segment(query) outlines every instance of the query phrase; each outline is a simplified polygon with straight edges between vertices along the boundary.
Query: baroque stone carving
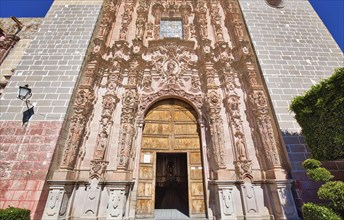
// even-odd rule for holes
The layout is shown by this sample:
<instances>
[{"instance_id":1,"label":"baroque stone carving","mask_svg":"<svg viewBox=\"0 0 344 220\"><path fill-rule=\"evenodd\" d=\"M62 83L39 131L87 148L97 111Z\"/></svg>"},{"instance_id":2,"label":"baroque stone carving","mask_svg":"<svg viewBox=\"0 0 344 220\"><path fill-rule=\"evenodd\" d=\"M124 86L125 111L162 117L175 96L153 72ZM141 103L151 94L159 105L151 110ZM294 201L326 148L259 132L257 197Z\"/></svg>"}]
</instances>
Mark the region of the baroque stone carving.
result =
<instances>
[{"instance_id":1,"label":"baroque stone carving","mask_svg":"<svg viewBox=\"0 0 344 220\"><path fill-rule=\"evenodd\" d=\"M252 161L248 160L243 160L239 161L236 161L235 163L236 173L239 179L243 179L247 177L250 179L250 176L252 172Z\"/></svg>"},{"instance_id":2,"label":"baroque stone carving","mask_svg":"<svg viewBox=\"0 0 344 220\"><path fill-rule=\"evenodd\" d=\"M133 157L132 153L132 149L134 134L134 122L138 106L138 95L136 90L127 90L124 96L122 101L123 105L121 117L121 128L119 142L119 150L118 155L119 159L118 164L118 169L127 169L129 162L129 158Z\"/></svg>"},{"instance_id":3,"label":"baroque stone carving","mask_svg":"<svg viewBox=\"0 0 344 220\"><path fill-rule=\"evenodd\" d=\"M101 191L101 187L98 185L99 181L97 178L93 178L90 182L90 184L86 186L85 192L86 190L86 200L84 203L83 215L86 217L87 216L96 216L97 214L99 202L99 199Z\"/></svg>"},{"instance_id":4,"label":"baroque stone carving","mask_svg":"<svg viewBox=\"0 0 344 220\"><path fill-rule=\"evenodd\" d=\"M58 214L60 210L63 201L63 197L65 193L63 187L51 187L49 192L45 209L43 216L44 219L57 219Z\"/></svg>"},{"instance_id":5,"label":"baroque stone carving","mask_svg":"<svg viewBox=\"0 0 344 220\"><path fill-rule=\"evenodd\" d=\"M90 166L90 174L89 172L90 179L94 179L95 178L99 180L104 176L105 171L108 164L108 161L94 160L92 160Z\"/></svg>"},{"instance_id":6,"label":"baroque stone carving","mask_svg":"<svg viewBox=\"0 0 344 220\"><path fill-rule=\"evenodd\" d=\"M124 8L124 12L122 15L122 27L121 27L119 39L122 40L126 40L127 36L128 27L132 20L132 15L134 8L135 3L136 5L136 1L134 0L126 0L125 3Z\"/></svg>"},{"instance_id":7,"label":"baroque stone carving","mask_svg":"<svg viewBox=\"0 0 344 220\"><path fill-rule=\"evenodd\" d=\"M122 219L123 214L124 212L123 210L125 202L125 194L124 190L116 189L110 189L109 201L109 205L107 211L108 219Z\"/></svg>"},{"instance_id":8,"label":"baroque stone carving","mask_svg":"<svg viewBox=\"0 0 344 220\"><path fill-rule=\"evenodd\" d=\"M223 127L223 123L222 119L219 114L221 107L220 105L221 101L219 94L213 90L207 94L205 102L207 108L210 121L210 131L212 138L212 145L213 155L215 158L215 160L220 168L225 168L226 165L225 161L224 140L223 131L224 133Z\"/></svg>"},{"instance_id":9,"label":"baroque stone carving","mask_svg":"<svg viewBox=\"0 0 344 220\"><path fill-rule=\"evenodd\" d=\"M234 207L234 201L232 191L232 189L226 189L226 188L222 190L222 202L223 214L227 216L232 216L234 213L235 212Z\"/></svg>"},{"instance_id":10,"label":"baroque stone carving","mask_svg":"<svg viewBox=\"0 0 344 220\"><path fill-rule=\"evenodd\" d=\"M75 115L71 118L71 123L68 131L68 135L65 147L63 154L61 165L62 168L72 168L76 159L76 156L78 153L79 146L82 138L82 134L83 134L85 128L86 120L85 116L79 114Z\"/></svg>"},{"instance_id":11,"label":"baroque stone carving","mask_svg":"<svg viewBox=\"0 0 344 220\"><path fill-rule=\"evenodd\" d=\"M253 215L258 213L259 212L257 202L257 198L256 198L254 186L249 182L246 182L242 185L241 186L242 192L244 197L245 211L248 215Z\"/></svg>"},{"instance_id":12,"label":"baroque stone carving","mask_svg":"<svg viewBox=\"0 0 344 220\"><path fill-rule=\"evenodd\" d=\"M202 39L206 39L208 36L208 32L207 13L207 4L205 0L198 0L195 8L198 27L199 32L201 40Z\"/></svg>"},{"instance_id":13,"label":"baroque stone carving","mask_svg":"<svg viewBox=\"0 0 344 220\"><path fill-rule=\"evenodd\" d=\"M138 114L138 118L142 120L143 120L144 115L144 111L148 109L149 106L160 98L167 97L182 97L187 100L194 105L199 113L203 104L202 96L199 94L192 94L188 93L183 90L177 89L173 87L166 87L155 93L149 94L144 94L140 97L140 101Z\"/></svg>"}]
</instances>

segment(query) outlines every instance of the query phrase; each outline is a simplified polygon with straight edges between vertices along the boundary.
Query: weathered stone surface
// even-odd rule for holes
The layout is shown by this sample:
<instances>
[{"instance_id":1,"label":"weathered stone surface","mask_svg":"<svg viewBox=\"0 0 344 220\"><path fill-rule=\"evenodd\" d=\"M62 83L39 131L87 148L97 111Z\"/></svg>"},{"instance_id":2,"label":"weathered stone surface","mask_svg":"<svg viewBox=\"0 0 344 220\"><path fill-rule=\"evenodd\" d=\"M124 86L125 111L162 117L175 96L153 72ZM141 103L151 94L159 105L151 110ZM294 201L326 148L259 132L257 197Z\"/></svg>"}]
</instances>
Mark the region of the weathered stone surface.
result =
<instances>
[{"instance_id":1,"label":"weathered stone surface","mask_svg":"<svg viewBox=\"0 0 344 220\"><path fill-rule=\"evenodd\" d=\"M31 122L26 126L22 126L22 122L8 121L0 121L0 138L1 142L0 155L0 185L1 193L0 191L1 208L7 208L9 204L10 206L32 209L32 219L40 219L43 210L42 205L46 202L48 192L45 181L55 148L62 122Z\"/></svg>"}]
</instances>

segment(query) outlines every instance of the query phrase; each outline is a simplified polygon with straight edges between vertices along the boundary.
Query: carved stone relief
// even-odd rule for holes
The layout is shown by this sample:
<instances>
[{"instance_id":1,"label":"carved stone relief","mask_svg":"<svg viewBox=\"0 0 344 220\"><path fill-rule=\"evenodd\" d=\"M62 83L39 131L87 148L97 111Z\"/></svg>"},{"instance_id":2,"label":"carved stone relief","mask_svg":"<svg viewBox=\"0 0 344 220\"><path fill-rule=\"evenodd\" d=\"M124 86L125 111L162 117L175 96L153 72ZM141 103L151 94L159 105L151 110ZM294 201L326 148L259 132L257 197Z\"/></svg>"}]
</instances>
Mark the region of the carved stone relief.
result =
<instances>
[{"instance_id":1,"label":"carved stone relief","mask_svg":"<svg viewBox=\"0 0 344 220\"><path fill-rule=\"evenodd\" d=\"M124 212L125 196L125 192L124 190L116 189L111 189L110 187L109 203L107 211L107 219L122 219L123 217Z\"/></svg>"},{"instance_id":2,"label":"carved stone relief","mask_svg":"<svg viewBox=\"0 0 344 220\"><path fill-rule=\"evenodd\" d=\"M99 181L99 180L95 178L91 180L89 185L87 185L85 191L87 191L86 195L86 199L84 203L83 216L96 216L98 211L99 199L101 191L101 187L98 185Z\"/></svg>"},{"instance_id":3,"label":"carved stone relief","mask_svg":"<svg viewBox=\"0 0 344 220\"><path fill-rule=\"evenodd\" d=\"M47 201L44 212L43 217L45 219L58 219L58 217L63 200L65 192L64 188L62 187L50 187L50 190L48 196Z\"/></svg>"},{"instance_id":4,"label":"carved stone relief","mask_svg":"<svg viewBox=\"0 0 344 220\"><path fill-rule=\"evenodd\" d=\"M138 95L136 89L132 90L127 90L123 98L122 102L123 104L121 118L121 127L119 140L118 165L118 169L127 169L129 163L129 159L133 156L132 154L133 140L135 132L134 121L135 123L136 114L138 106Z\"/></svg>"},{"instance_id":5,"label":"carved stone relief","mask_svg":"<svg viewBox=\"0 0 344 220\"><path fill-rule=\"evenodd\" d=\"M252 184L248 182L245 182L241 187L242 192L245 206L245 213L248 215L254 215L258 213L259 212L258 208L257 199L255 193L255 189L253 185L252 187Z\"/></svg>"},{"instance_id":6,"label":"carved stone relief","mask_svg":"<svg viewBox=\"0 0 344 220\"><path fill-rule=\"evenodd\" d=\"M222 201L222 205L223 211L222 211L225 216L233 216L235 213L234 198L232 193L233 193L231 188L224 188L226 189L222 189L221 199ZM222 217L225 218L227 217Z\"/></svg>"}]
</instances>

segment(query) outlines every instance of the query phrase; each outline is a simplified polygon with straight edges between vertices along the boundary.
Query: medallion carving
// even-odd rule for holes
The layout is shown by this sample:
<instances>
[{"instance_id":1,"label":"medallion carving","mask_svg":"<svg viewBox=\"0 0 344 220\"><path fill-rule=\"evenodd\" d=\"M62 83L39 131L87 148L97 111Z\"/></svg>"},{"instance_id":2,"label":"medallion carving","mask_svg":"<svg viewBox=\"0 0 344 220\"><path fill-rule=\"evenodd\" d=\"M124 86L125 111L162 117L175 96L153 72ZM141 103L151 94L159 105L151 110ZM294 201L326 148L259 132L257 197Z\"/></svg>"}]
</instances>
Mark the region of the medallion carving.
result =
<instances>
[{"instance_id":1,"label":"medallion carving","mask_svg":"<svg viewBox=\"0 0 344 220\"><path fill-rule=\"evenodd\" d=\"M108 161L94 160L92 160L90 166L90 174L89 172L90 180L91 180L95 178L99 180L103 178L108 164Z\"/></svg>"}]
</instances>

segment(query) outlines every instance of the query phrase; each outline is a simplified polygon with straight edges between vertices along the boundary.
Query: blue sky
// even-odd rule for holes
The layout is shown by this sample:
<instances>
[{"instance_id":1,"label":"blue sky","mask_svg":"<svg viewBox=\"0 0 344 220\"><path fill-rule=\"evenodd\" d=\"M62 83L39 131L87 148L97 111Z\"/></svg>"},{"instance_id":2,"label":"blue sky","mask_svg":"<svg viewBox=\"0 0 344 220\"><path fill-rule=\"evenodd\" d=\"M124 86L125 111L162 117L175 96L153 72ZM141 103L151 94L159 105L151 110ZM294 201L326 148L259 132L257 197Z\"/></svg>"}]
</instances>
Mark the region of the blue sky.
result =
<instances>
[{"instance_id":1,"label":"blue sky","mask_svg":"<svg viewBox=\"0 0 344 220\"><path fill-rule=\"evenodd\" d=\"M344 0L309 0L313 7L317 12L319 16L323 21L340 47L344 52ZM44 17L47 12L53 1L54 0L0 0L0 17L7 17L11 16L22 17Z\"/></svg>"}]
</instances>

